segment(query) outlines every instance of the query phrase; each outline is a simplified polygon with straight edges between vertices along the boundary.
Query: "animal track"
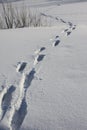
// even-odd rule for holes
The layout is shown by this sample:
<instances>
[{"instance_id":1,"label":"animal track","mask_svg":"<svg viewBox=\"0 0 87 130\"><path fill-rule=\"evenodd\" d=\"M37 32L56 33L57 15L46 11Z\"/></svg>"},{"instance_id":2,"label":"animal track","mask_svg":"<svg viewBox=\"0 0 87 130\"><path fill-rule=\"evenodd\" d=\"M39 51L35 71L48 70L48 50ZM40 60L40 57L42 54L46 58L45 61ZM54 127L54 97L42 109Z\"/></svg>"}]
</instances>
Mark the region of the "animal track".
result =
<instances>
[{"instance_id":1,"label":"animal track","mask_svg":"<svg viewBox=\"0 0 87 130\"><path fill-rule=\"evenodd\" d=\"M42 61L45 56L44 54L40 54L37 59L38 62Z\"/></svg>"},{"instance_id":2,"label":"animal track","mask_svg":"<svg viewBox=\"0 0 87 130\"><path fill-rule=\"evenodd\" d=\"M45 47L41 47L40 49L35 52L37 54L34 61L34 66L41 61L42 61L45 56L44 54L39 54L47 48Z\"/></svg>"},{"instance_id":3,"label":"animal track","mask_svg":"<svg viewBox=\"0 0 87 130\"><path fill-rule=\"evenodd\" d=\"M15 88L16 87L12 86L7 90L6 90L2 96L2 100L0 101L2 101L1 106L3 115L2 113L2 120L3 122L3 118L4 116L4 120L7 116L8 114L9 116L9 121L8 119L9 125L9 130L18 130L20 127L27 113L27 109L26 96L27 90L30 86L34 78L35 72L36 74L35 68L36 67L32 68L29 72L29 74L26 74L22 73L22 77L20 83L18 87L19 87L19 92L17 101L13 101L11 100L12 98L12 94L15 90ZM20 61L17 68L18 72L23 72L23 71L25 68L27 64L26 62L22 62L21 64ZM37 62L38 62L42 61L45 55L41 54L40 54L38 55L37 56ZM45 47L41 47L43 48L40 48L40 52L44 51L45 49ZM4 129L4 128L3 124L1 127L0 125L0 129Z\"/></svg>"},{"instance_id":4,"label":"animal track","mask_svg":"<svg viewBox=\"0 0 87 130\"><path fill-rule=\"evenodd\" d=\"M68 22L70 29L68 29L68 28L63 31L64 32L65 32L68 37L69 35L73 32L71 31L76 29L76 25L74 25L70 22Z\"/></svg>"},{"instance_id":5,"label":"animal track","mask_svg":"<svg viewBox=\"0 0 87 130\"><path fill-rule=\"evenodd\" d=\"M34 68L29 72L28 76L27 74L25 80L24 85L24 87L27 91L27 89L31 84L31 83L34 78L35 72L36 74L35 68Z\"/></svg>"},{"instance_id":6,"label":"animal track","mask_svg":"<svg viewBox=\"0 0 87 130\"><path fill-rule=\"evenodd\" d=\"M71 33L71 31L68 31L67 34L68 37Z\"/></svg>"},{"instance_id":7,"label":"animal track","mask_svg":"<svg viewBox=\"0 0 87 130\"><path fill-rule=\"evenodd\" d=\"M22 64L20 61L17 67L17 72L18 72L22 73L24 70L27 64L26 62L22 62Z\"/></svg>"},{"instance_id":8,"label":"animal track","mask_svg":"<svg viewBox=\"0 0 87 130\"><path fill-rule=\"evenodd\" d=\"M67 32L68 30L69 29L65 29L64 32Z\"/></svg>"},{"instance_id":9,"label":"animal track","mask_svg":"<svg viewBox=\"0 0 87 130\"><path fill-rule=\"evenodd\" d=\"M23 92L24 94L23 98L20 96L19 98L21 99L19 99L21 103L22 104L18 104L21 106L17 109L16 108L13 114L11 122L11 126L12 130L18 130L20 127L27 113L27 109L26 96L27 90L30 86L34 78L35 72L36 74L35 68L31 68L33 69L28 73L30 74L27 74L22 77L23 78L22 81L24 82L21 82L21 86L23 87L21 91L20 90L20 94L21 96Z\"/></svg>"},{"instance_id":10,"label":"animal track","mask_svg":"<svg viewBox=\"0 0 87 130\"><path fill-rule=\"evenodd\" d=\"M68 22L68 23L70 27L70 28L74 25L70 22Z\"/></svg>"},{"instance_id":11,"label":"animal track","mask_svg":"<svg viewBox=\"0 0 87 130\"><path fill-rule=\"evenodd\" d=\"M37 55L35 58L34 63L35 66L38 62L42 61L45 56L44 54L39 54L41 55Z\"/></svg>"},{"instance_id":12,"label":"animal track","mask_svg":"<svg viewBox=\"0 0 87 130\"><path fill-rule=\"evenodd\" d=\"M59 20L63 23L65 23L67 22L62 19Z\"/></svg>"},{"instance_id":13,"label":"animal track","mask_svg":"<svg viewBox=\"0 0 87 130\"><path fill-rule=\"evenodd\" d=\"M38 54L46 49L45 47L41 47L41 48L35 51L35 54Z\"/></svg>"},{"instance_id":14,"label":"animal track","mask_svg":"<svg viewBox=\"0 0 87 130\"><path fill-rule=\"evenodd\" d=\"M16 110L14 114L11 122L11 126L12 130L19 130L22 123L27 113L27 106L26 99L24 97L23 99L20 106L19 110Z\"/></svg>"},{"instance_id":15,"label":"animal track","mask_svg":"<svg viewBox=\"0 0 87 130\"><path fill-rule=\"evenodd\" d=\"M54 46L57 46L60 42L60 40L56 40Z\"/></svg>"},{"instance_id":16,"label":"animal track","mask_svg":"<svg viewBox=\"0 0 87 130\"><path fill-rule=\"evenodd\" d=\"M53 41L53 46L57 46L60 42L59 36L56 36L54 42Z\"/></svg>"},{"instance_id":17,"label":"animal track","mask_svg":"<svg viewBox=\"0 0 87 130\"><path fill-rule=\"evenodd\" d=\"M41 47L40 52L44 51L46 48L45 47Z\"/></svg>"},{"instance_id":18,"label":"animal track","mask_svg":"<svg viewBox=\"0 0 87 130\"><path fill-rule=\"evenodd\" d=\"M4 88L0 93L0 121L2 118L3 114L2 105L2 101L4 96L7 92L7 88Z\"/></svg>"},{"instance_id":19,"label":"animal track","mask_svg":"<svg viewBox=\"0 0 87 130\"><path fill-rule=\"evenodd\" d=\"M9 126L9 130L19 130L22 123L27 113L27 107L26 96L28 88L32 85L31 84L35 77L36 72L37 74L36 67L42 60L43 60L46 55L41 53L45 50L46 50L46 47L41 47L41 48L35 51L35 57L34 62L28 73L26 71L24 74L24 71L28 63L26 62L19 62L16 69L17 72L21 73L21 80L19 84L19 86L18 86L15 88L13 84L8 90L5 90L5 88L3 94L2 92L0 96L1 100L0 98L0 104L1 110L0 112L2 112L1 115L1 120L3 120L6 116L6 119L8 114L9 120L8 122ZM63 32L68 36L70 35L72 31L70 30L74 30L76 29L76 25L74 25L70 22L67 23L67 22L62 19L58 19L57 17L53 17L49 15L41 14L47 17L49 17L53 19L59 20L63 23L68 24L69 28L66 28ZM58 46L61 41L59 36L57 35L54 40L52 44L54 47ZM14 102L12 102L12 99L13 93L15 90L16 89L17 91L17 87L18 87L19 93L17 93L17 100ZM7 127L6 129L2 126L0 126L0 130L7 130ZM41 80L43 79L39 78L37 79Z\"/></svg>"},{"instance_id":20,"label":"animal track","mask_svg":"<svg viewBox=\"0 0 87 130\"><path fill-rule=\"evenodd\" d=\"M13 85L10 91L9 89L9 93L7 93L7 94L3 99L4 103L5 101L6 108L4 116L4 120L7 120L7 116L9 117L8 120L9 124L8 122L9 126L9 130L19 130L20 127L27 113L27 109L26 96L27 90L30 86L34 78L35 72L36 74L35 68L32 68L30 72L28 73L30 74L24 74L23 72L22 76L19 86L19 90L20 88L19 92L18 99L15 101L12 100L11 104L9 101L7 104L7 101L13 99L11 98L12 94L12 92L14 91L13 87L14 89ZM0 126L0 129L4 127L2 126ZM7 96L7 100L6 98ZM11 97L10 95L11 94Z\"/></svg>"},{"instance_id":21,"label":"animal track","mask_svg":"<svg viewBox=\"0 0 87 130\"><path fill-rule=\"evenodd\" d=\"M72 30L75 30L76 29L76 25L75 24L72 28Z\"/></svg>"},{"instance_id":22,"label":"animal track","mask_svg":"<svg viewBox=\"0 0 87 130\"><path fill-rule=\"evenodd\" d=\"M7 110L10 106L11 105L12 95L16 88L12 85L7 91L7 92L3 97L2 101L1 106L3 112L2 115L2 120Z\"/></svg>"}]
</instances>

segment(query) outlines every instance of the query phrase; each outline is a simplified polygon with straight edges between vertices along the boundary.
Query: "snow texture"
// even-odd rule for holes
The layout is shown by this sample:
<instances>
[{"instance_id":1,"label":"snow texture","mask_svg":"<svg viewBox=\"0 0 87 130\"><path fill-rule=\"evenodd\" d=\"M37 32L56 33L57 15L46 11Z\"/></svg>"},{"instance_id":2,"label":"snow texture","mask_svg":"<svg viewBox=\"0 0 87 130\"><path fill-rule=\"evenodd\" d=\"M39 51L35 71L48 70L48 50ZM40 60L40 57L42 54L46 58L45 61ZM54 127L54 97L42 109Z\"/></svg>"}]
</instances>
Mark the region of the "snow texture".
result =
<instances>
[{"instance_id":1,"label":"snow texture","mask_svg":"<svg viewBox=\"0 0 87 130\"><path fill-rule=\"evenodd\" d=\"M61 130L87 130L87 69L87 19L86 14L87 16L87 2L71 3L61 5L55 4L51 4L55 1L51 1L50 5L48 1L42 1L42 3L45 3L43 7L40 0L36 3L30 2L35 5L30 7L36 7L35 3L36 4L41 15L47 18L52 19L52 27L41 27L33 28L35 27L19 29L0 30L0 130ZM21 5L20 1L17 6Z\"/></svg>"}]
</instances>

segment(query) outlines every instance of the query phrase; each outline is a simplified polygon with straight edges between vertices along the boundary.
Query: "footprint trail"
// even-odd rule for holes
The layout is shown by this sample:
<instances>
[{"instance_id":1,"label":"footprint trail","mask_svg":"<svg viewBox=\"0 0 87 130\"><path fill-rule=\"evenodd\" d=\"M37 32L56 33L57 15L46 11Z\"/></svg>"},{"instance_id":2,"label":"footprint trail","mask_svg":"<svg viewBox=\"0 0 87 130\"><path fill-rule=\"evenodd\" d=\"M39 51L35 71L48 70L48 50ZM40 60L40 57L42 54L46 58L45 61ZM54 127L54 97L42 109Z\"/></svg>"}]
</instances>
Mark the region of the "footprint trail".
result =
<instances>
[{"instance_id":1,"label":"footprint trail","mask_svg":"<svg viewBox=\"0 0 87 130\"><path fill-rule=\"evenodd\" d=\"M18 62L18 64L16 68L16 72L19 72L16 74L20 74L21 77L18 85L15 86L14 84L12 85L8 88L4 88L0 94L0 120L1 124L0 126L0 130L19 130L24 120L27 113L27 103L26 99L27 91L31 85L35 77L35 75L37 72L37 66L39 66L43 60L44 60L47 55L43 53L47 48L47 45L41 47L34 52L34 60L32 65L30 67L28 61L26 62ZM70 22L67 22L62 19L48 15L42 14L43 15L50 18L55 19L58 21L62 22L64 24L68 25L68 28L65 28L63 31L64 35L65 33L67 37L68 36L76 29L76 25L74 25ZM51 44L53 47L57 47L62 41L61 36L61 31L60 34L55 36L55 37ZM3 123L6 119L9 125L8 124L8 128L5 124L4 126ZM14 96L14 93L17 97L15 99L11 98ZM27 72L26 70L27 67ZM9 117L8 119L6 118Z\"/></svg>"}]
</instances>

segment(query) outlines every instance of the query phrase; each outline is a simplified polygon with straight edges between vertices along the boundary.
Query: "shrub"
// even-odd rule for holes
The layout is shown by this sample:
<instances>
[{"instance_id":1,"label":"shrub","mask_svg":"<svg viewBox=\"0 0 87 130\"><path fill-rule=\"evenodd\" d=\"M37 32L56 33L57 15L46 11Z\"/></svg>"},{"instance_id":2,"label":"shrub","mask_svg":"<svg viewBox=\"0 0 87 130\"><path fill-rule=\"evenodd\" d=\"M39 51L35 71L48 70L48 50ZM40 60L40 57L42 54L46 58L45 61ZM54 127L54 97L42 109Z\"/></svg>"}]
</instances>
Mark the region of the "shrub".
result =
<instances>
[{"instance_id":1,"label":"shrub","mask_svg":"<svg viewBox=\"0 0 87 130\"><path fill-rule=\"evenodd\" d=\"M47 21L45 17L44 19L42 15L41 17L41 14L37 12L31 12L31 11L27 6L27 8L23 5L24 6L19 8L14 5L7 3L3 3L1 4L0 23L0 29L4 29L15 28L30 27L32 26L35 27L41 26L45 26L48 24L43 22Z\"/></svg>"}]
</instances>

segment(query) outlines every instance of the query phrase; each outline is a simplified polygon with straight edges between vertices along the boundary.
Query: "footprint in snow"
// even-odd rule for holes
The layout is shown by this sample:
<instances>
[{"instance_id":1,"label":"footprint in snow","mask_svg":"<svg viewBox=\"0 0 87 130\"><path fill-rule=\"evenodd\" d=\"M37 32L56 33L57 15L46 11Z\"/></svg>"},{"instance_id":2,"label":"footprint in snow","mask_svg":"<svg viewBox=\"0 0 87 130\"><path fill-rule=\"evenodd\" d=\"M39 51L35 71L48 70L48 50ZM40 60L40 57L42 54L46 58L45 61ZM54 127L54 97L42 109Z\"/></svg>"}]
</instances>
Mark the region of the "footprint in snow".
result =
<instances>
[{"instance_id":1,"label":"footprint in snow","mask_svg":"<svg viewBox=\"0 0 87 130\"><path fill-rule=\"evenodd\" d=\"M43 60L45 56L44 54L39 54L41 55L38 55L35 57L34 64L35 65L39 62Z\"/></svg>"},{"instance_id":2,"label":"footprint in snow","mask_svg":"<svg viewBox=\"0 0 87 130\"><path fill-rule=\"evenodd\" d=\"M60 42L59 36L56 36L54 41L53 46L57 46Z\"/></svg>"},{"instance_id":3,"label":"footprint in snow","mask_svg":"<svg viewBox=\"0 0 87 130\"><path fill-rule=\"evenodd\" d=\"M15 110L15 112L12 119L11 124L11 126L12 130L19 130L21 126L21 124L22 124L25 117L27 113L27 105L25 97L24 99L23 97L19 110Z\"/></svg>"},{"instance_id":4,"label":"footprint in snow","mask_svg":"<svg viewBox=\"0 0 87 130\"><path fill-rule=\"evenodd\" d=\"M40 52L44 51L46 48L45 47L41 47Z\"/></svg>"},{"instance_id":5,"label":"footprint in snow","mask_svg":"<svg viewBox=\"0 0 87 130\"><path fill-rule=\"evenodd\" d=\"M68 23L70 27L70 28L74 25L70 22L68 22Z\"/></svg>"},{"instance_id":6,"label":"footprint in snow","mask_svg":"<svg viewBox=\"0 0 87 130\"><path fill-rule=\"evenodd\" d=\"M60 20L56 17L55 18L56 20Z\"/></svg>"},{"instance_id":7,"label":"footprint in snow","mask_svg":"<svg viewBox=\"0 0 87 130\"><path fill-rule=\"evenodd\" d=\"M46 49L45 47L41 47L41 48L35 51L35 54L38 54Z\"/></svg>"},{"instance_id":8,"label":"footprint in snow","mask_svg":"<svg viewBox=\"0 0 87 130\"><path fill-rule=\"evenodd\" d=\"M67 28L65 29L60 33L65 33L70 29Z\"/></svg>"},{"instance_id":9,"label":"footprint in snow","mask_svg":"<svg viewBox=\"0 0 87 130\"><path fill-rule=\"evenodd\" d=\"M71 31L68 31L67 34L68 37L71 33Z\"/></svg>"},{"instance_id":10,"label":"footprint in snow","mask_svg":"<svg viewBox=\"0 0 87 130\"><path fill-rule=\"evenodd\" d=\"M75 30L75 27L73 27L72 30Z\"/></svg>"},{"instance_id":11,"label":"footprint in snow","mask_svg":"<svg viewBox=\"0 0 87 130\"><path fill-rule=\"evenodd\" d=\"M45 56L46 55L42 54L38 56L37 61L39 62L43 60Z\"/></svg>"},{"instance_id":12,"label":"footprint in snow","mask_svg":"<svg viewBox=\"0 0 87 130\"><path fill-rule=\"evenodd\" d=\"M67 22L62 19L59 20L63 23L65 23Z\"/></svg>"},{"instance_id":13,"label":"footprint in snow","mask_svg":"<svg viewBox=\"0 0 87 130\"><path fill-rule=\"evenodd\" d=\"M68 30L69 29L65 29L64 32L67 32Z\"/></svg>"},{"instance_id":14,"label":"footprint in snow","mask_svg":"<svg viewBox=\"0 0 87 130\"><path fill-rule=\"evenodd\" d=\"M18 70L16 71L22 73L24 70L27 64L26 62L21 62L23 63L19 62L16 70Z\"/></svg>"},{"instance_id":15,"label":"footprint in snow","mask_svg":"<svg viewBox=\"0 0 87 130\"><path fill-rule=\"evenodd\" d=\"M75 30L76 29L76 25L75 24L72 28L72 30Z\"/></svg>"},{"instance_id":16,"label":"footprint in snow","mask_svg":"<svg viewBox=\"0 0 87 130\"><path fill-rule=\"evenodd\" d=\"M7 91L7 92L3 97L1 106L3 111L3 113L2 118L3 118L7 110L10 106L11 105L12 95L16 88L14 88L16 87L12 85Z\"/></svg>"}]
</instances>

